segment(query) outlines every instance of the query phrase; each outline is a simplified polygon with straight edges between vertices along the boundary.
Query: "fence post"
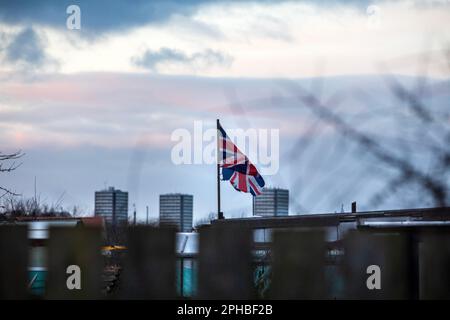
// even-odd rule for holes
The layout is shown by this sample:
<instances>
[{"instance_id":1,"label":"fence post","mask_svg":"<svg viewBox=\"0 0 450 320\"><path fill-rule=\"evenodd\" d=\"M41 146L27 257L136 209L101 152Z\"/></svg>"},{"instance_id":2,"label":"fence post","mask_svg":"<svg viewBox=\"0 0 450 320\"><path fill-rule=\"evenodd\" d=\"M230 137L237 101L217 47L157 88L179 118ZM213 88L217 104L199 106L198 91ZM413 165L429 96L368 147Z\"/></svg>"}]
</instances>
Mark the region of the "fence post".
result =
<instances>
[{"instance_id":1,"label":"fence post","mask_svg":"<svg viewBox=\"0 0 450 320\"><path fill-rule=\"evenodd\" d=\"M411 283L413 279L411 264L412 262L412 245L411 240L406 233L363 231L350 231L344 241L344 267L346 297L350 299L406 299L411 298L413 287ZM368 268L371 266L379 267L380 283L380 288L374 287L378 272L374 270L374 267Z\"/></svg>"},{"instance_id":2,"label":"fence post","mask_svg":"<svg viewBox=\"0 0 450 320\"><path fill-rule=\"evenodd\" d=\"M26 299L28 295L27 290L27 269L29 250L28 243L27 226L0 226L0 299Z\"/></svg>"},{"instance_id":3,"label":"fence post","mask_svg":"<svg viewBox=\"0 0 450 320\"><path fill-rule=\"evenodd\" d=\"M77 226L78 227L51 227L49 232L48 259L48 279L46 285L46 299L97 299L102 298L101 291L101 274L103 265L101 258L101 230L97 228ZM78 272L77 267L79 267L81 284L80 288L76 287L77 276Z\"/></svg>"},{"instance_id":4,"label":"fence post","mask_svg":"<svg viewBox=\"0 0 450 320\"><path fill-rule=\"evenodd\" d=\"M198 288L198 299L251 299L255 297L255 291L253 283L252 260L252 235L251 230L243 227L212 225L214 226L206 226L200 229L199 261L198 270L199 279Z\"/></svg>"},{"instance_id":5,"label":"fence post","mask_svg":"<svg viewBox=\"0 0 450 320\"><path fill-rule=\"evenodd\" d=\"M274 233L272 254L273 262L272 280L269 291L269 297L273 299L322 299L327 298L325 278L325 266L326 248L324 238L324 232L321 230L310 231L306 230L303 231L279 231Z\"/></svg>"},{"instance_id":6,"label":"fence post","mask_svg":"<svg viewBox=\"0 0 450 320\"><path fill-rule=\"evenodd\" d=\"M175 242L176 238L175 229L171 228L158 228L147 226L136 226L128 228L127 237L128 245L123 274L123 278L119 286L119 298L126 299L172 299L176 297L176 285L175 280L176 276L175 272L176 268Z\"/></svg>"},{"instance_id":7,"label":"fence post","mask_svg":"<svg viewBox=\"0 0 450 320\"><path fill-rule=\"evenodd\" d=\"M448 233L449 229L443 230L433 229L423 234L422 243L419 250L420 260L420 299L450 299L450 234Z\"/></svg>"}]
</instances>

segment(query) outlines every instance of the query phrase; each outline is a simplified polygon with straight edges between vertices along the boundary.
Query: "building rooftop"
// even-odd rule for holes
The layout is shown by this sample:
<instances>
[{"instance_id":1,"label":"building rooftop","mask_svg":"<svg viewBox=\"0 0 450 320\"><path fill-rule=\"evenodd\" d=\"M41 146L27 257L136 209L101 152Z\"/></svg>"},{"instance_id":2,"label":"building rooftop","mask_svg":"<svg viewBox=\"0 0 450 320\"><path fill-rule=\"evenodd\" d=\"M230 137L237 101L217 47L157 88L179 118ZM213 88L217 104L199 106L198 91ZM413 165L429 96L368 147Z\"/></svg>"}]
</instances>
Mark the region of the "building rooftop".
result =
<instances>
[{"instance_id":1,"label":"building rooftop","mask_svg":"<svg viewBox=\"0 0 450 320\"><path fill-rule=\"evenodd\" d=\"M121 192L125 192L127 191L123 191L112 186L110 186L101 190L95 192L112 192L116 191Z\"/></svg>"},{"instance_id":2,"label":"building rooftop","mask_svg":"<svg viewBox=\"0 0 450 320\"><path fill-rule=\"evenodd\" d=\"M306 227L336 226L343 222L355 222L361 219L370 219L372 218L377 220L398 218L402 217L414 220L437 221L450 221L450 207L439 207L435 208L426 208L408 209L394 210L372 211L349 213L333 213L311 214L306 214L283 216L252 217L240 218L234 218L218 220L213 220L211 224L226 224L230 225L234 224L253 228Z\"/></svg>"}]
</instances>

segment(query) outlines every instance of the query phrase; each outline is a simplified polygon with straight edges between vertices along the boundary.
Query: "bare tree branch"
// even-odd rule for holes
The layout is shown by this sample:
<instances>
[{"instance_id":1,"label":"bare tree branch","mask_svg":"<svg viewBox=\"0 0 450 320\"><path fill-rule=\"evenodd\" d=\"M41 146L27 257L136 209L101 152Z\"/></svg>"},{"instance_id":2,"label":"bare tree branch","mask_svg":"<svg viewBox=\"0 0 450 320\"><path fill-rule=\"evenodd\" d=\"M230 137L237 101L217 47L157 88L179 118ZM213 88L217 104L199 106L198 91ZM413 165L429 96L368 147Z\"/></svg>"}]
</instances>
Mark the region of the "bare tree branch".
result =
<instances>
[{"instance_id":1,"label":"bare tree branch","mask_svg":"<svg viewBox=\"0 0 450 320\"><path fill-rule=\"evenodd\" d=\"M13 153L7 154L0 152L0 173L8 173L13 171L20 167L22 163L16 164L17 163L13 160L16 160L24 156L24 153L20 150L18 151ZM18 196L21 194L18 194L5 187L0 186L0 191L4 192L0 195L0 199L1 198L7 195L14 196ZM8 161L11 161L12 159L12 164L8 164ZM7 164L6 166L4 165Z\"/></svg>"}]
</instances>

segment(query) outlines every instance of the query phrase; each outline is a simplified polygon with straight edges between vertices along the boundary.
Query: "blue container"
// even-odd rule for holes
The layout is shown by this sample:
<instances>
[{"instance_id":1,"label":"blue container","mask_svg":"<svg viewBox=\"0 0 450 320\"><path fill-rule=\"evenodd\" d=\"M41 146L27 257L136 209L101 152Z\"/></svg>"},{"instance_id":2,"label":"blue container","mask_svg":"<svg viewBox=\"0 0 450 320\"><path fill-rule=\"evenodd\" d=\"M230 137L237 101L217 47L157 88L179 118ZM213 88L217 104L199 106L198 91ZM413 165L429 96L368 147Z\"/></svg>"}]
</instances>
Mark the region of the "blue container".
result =
<instances>
[{"instance_id":1,"label":"blue container","mask_svg":"<svg viewBox=\"0 0 450 320\"><path fill-rule=\"evenodd\" d=\"M47 275L47 270L44 268L37 267L32 268L34 267L28 269L28 280L31 285L29 289L31 294L34 295L39 296L43 296L45 292L45 283Z\"/></svg>"}]
</instances>

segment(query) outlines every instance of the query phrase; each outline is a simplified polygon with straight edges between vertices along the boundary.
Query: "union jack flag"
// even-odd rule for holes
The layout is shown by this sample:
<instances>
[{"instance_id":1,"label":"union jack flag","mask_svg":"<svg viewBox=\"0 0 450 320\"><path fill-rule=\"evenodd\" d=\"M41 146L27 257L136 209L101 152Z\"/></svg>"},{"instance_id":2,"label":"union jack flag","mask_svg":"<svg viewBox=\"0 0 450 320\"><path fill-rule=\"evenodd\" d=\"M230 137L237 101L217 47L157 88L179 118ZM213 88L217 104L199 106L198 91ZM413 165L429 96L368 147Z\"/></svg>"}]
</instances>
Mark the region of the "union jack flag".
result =
<instances>
[{"instance_id":1,"label":"union jack flag","mask_svg":"<svg viewBox=\"0 0 450 320\"><path fill-rule=\"evenodd\" d=\"M227 135L223 128L218 123L218 148L219 156L218 154L219 165L222 170L222 180L229 180L235 189L242 192L251 193L253 196L260 195L265 184L264 180L255 167L249 160L246 155L242 153Z\"/></svg>"}]
</instances>

